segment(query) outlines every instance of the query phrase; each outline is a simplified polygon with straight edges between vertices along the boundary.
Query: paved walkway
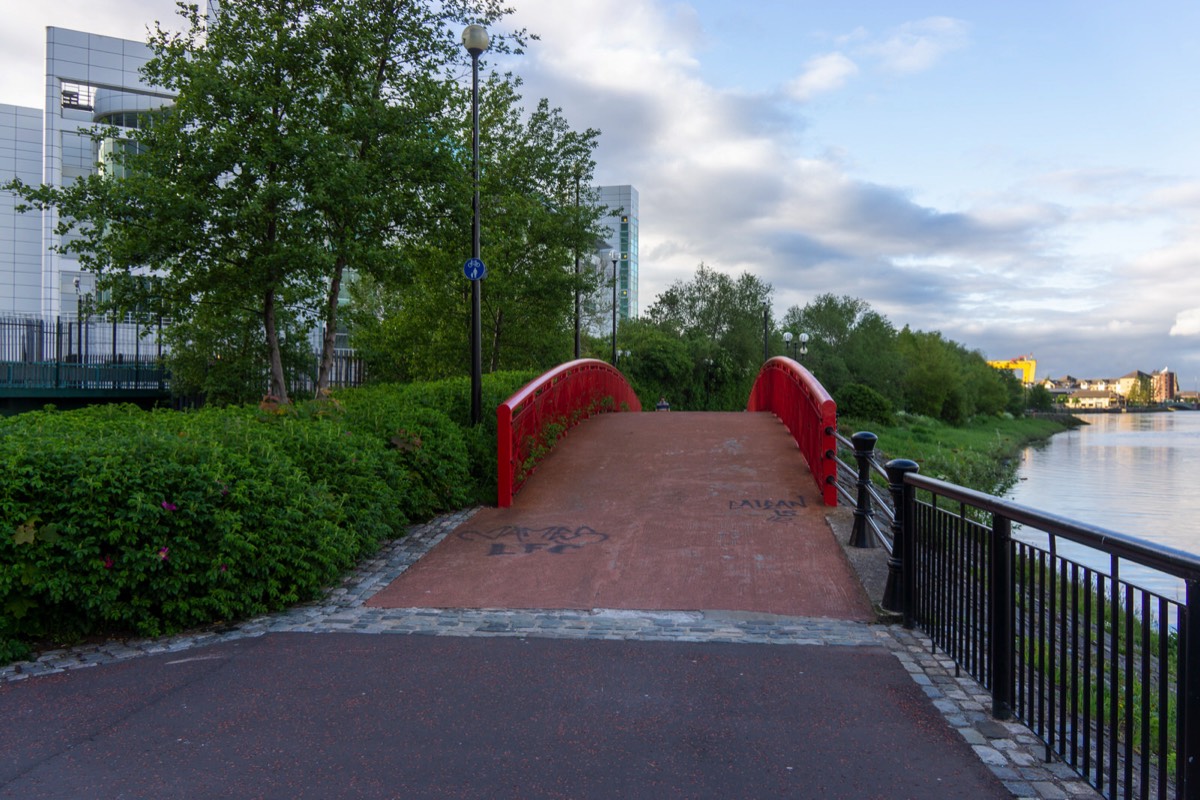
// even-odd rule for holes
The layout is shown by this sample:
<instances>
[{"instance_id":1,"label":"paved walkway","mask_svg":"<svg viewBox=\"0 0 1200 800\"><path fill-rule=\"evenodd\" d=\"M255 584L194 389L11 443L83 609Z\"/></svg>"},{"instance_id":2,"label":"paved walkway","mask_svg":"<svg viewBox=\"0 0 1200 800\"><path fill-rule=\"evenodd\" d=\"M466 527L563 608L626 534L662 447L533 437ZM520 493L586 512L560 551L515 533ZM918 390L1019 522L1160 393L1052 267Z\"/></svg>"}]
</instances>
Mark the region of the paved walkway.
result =
<instances>
[{"instance_id":1,"label":"paved walkway","mask_svg":"<svg viewBox=\"0 0 1200 800\"><path fill-rule=\"evenodd\" d=\"M675 412L601 415L577 427L543 463L509 509L485 508L396 582L371 599L369 605L387 607L726 610L865 621L873 618L870 603L837 543L830 536L818 490L790 435L772 414Z\"/></svg>"},{"instance_id":2,"label":"paved walkway","mask_svg":"<svg viewBox=\"0 0 1200 800\"><path fill-rule=\"evenodd\" d=\"M36 661L0 668L0 753L0 797L75 796L456 797L728 796L1097 797L1090 788L1061 763L1046 763L1038 740L1020 724L991 721L988 695L916 632L849 619L778 614L751 609L491 608L387 607L371 600L463 530L487 530L486 510L459 512L420 526L387 547L321 601L233 626L161 639L121 642L43 653ZM769 702L748 702L740 682L749 674Z\"/></svg>"}]
</instances>

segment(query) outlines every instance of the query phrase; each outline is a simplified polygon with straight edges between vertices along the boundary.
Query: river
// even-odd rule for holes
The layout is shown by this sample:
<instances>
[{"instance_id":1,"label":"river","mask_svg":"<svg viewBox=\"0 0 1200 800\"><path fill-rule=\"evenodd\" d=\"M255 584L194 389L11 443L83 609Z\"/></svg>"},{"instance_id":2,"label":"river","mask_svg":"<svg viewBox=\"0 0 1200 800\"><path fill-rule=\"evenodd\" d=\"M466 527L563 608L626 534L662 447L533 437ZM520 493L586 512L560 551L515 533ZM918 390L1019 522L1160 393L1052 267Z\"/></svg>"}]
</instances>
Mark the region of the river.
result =
<instances>
[{"instance_id":1,"label":"river","mask_svg":"<svg viewBox=\"0 0 1200 800\"><path fill-rule=\"evenodd\" d=\"M1054 436L1046 442L1024 450L1014 486L1006 496L1017 503L1200 555L1200 411L1079 415L1089 425ZM1133 582L1174 598L1181 597L1178 582L1148 570L1135 570L1126 576ZM1070 557L1107 572L1107 559L1079 548ZM1017 532L1019 537L1041 543L1046 539Z\"/></svg>"}]
</instances>

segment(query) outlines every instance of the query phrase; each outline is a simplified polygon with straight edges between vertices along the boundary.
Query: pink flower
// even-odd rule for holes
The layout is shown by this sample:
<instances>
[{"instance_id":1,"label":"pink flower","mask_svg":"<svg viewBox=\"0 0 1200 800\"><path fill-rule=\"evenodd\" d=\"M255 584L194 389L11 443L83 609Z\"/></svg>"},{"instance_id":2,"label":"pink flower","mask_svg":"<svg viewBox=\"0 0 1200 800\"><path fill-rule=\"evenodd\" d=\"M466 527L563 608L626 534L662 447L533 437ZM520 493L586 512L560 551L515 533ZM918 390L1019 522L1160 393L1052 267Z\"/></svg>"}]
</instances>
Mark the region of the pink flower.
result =
<instances>
[{"instance_id":1,"label":"pink flower","mask_svg":"<svg viewBox=\"0 0 1200 800\"><path fill-rule=\"evenodd\" d=\"M105 569L110 569L114 566L114 561L111 555L106 555L103 560L103 565Z\"/></svg>"},{"instance_id":2,"label":"pink flower","mask_svg":"<svg viewBox=\"0 0 1200 800\"><path fill-rule=\"evenodd\" d=\"M171 511L176 511L177 507L176 505L167 501L163 501L161 505L164 510Z\"/></svg>"},{"instance_id":3,"label":"pink flower","mask_svg":"<svg viewBox=\"0 0 1200 800\"><path fill-rule=\"evenodd\" d=\"M219 571L223 573L227 572L227 567L224 563L219 566Z\"/></svg>"},{"instance_id":4,"label":"pink flower","mask_svg":"<svg viewBox=\"0 0 1200 800\"><path fill-rule=\"evenodd\" d=\"M164 561L168 560L169 547L165 546L158 551L160 560Z\"/></svg>"}]
</instances>

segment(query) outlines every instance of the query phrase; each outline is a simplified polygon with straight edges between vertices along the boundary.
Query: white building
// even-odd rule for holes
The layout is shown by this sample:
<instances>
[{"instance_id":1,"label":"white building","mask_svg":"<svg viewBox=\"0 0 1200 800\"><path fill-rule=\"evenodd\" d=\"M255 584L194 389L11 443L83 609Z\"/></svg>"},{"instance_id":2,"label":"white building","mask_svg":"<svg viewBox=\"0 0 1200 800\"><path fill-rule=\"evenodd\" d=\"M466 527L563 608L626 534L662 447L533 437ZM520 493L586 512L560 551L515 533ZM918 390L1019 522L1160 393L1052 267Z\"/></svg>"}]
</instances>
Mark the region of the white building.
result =
<instances>
[{"instance_id":1,"label":"white building","mask_svg":"<svg viewBox=\"0 0 1200 800\"><path fill-rule=\"evenodd\" d=\"M140 114L170 104L170 95L143 84L139 70L153 54L144 43L49 26L46 41L46 97L44 110L0 104L0 183L17 177L29 185L67 186L72 180L94 173L107 152L121 144L111 139L98 146L87 133L97 125L135 127ZM72 318L78 313L80 299L94 292L94 276L82 272L74 258L53 251L62 241L55 231L58 221L57 211L18 213L14 196L0 192L0 316L32 316Z\"/></svg>"},{"instance_id":2,"label":"white building","mask_svg":"<svg viewBox=\"0 0 1200 800\"><path fill-rule=\"evenodd\" d=\"M617 308L619 320L635 318L639 316L638 273L638 192L632 185L598 186L590 194L590 201L609 212L598 221L602 231L596 243L596 252L587 261L599 274L598 289L584 301L585 325L592 335L606 334L611 330L613 301L613 265L609 254L613 252L617 253Z\"/></svg>"}]
</instances>

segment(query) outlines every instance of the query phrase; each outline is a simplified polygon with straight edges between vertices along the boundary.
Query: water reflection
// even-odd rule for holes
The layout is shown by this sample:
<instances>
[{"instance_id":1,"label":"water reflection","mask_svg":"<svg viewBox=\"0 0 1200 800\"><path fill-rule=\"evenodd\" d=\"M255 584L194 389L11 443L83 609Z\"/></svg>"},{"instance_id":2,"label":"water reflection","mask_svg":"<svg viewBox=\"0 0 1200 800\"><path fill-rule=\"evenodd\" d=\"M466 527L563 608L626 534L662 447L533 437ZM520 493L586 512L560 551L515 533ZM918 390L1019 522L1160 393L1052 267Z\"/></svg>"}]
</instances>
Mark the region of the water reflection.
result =
<instances>
[{"instance_id":1,"label":"water reflection","mask_svg":"<svg viewBox=\"0 0 1200 800\"><path fill-rule=\"evenodd\" d=\"M1022 455L1017 481L1007 497L1020 504L1109 529L1188 552L1200 554L1200 488L1195 480L1200 471L1200 412L1177 412L1173 413L1084 415L1090 424L1078 430L1060 434L1040 446L1028 448ZM1175 599L1183 599L1179 582L1154 571L1124 566L1121 572L1132 582ZM1107 573L1108 556L1060 541L1060 548L1067 557ZM1044 547L1046 536L1020 530L1018 537Z\"/></svg>"}]
</instances>

